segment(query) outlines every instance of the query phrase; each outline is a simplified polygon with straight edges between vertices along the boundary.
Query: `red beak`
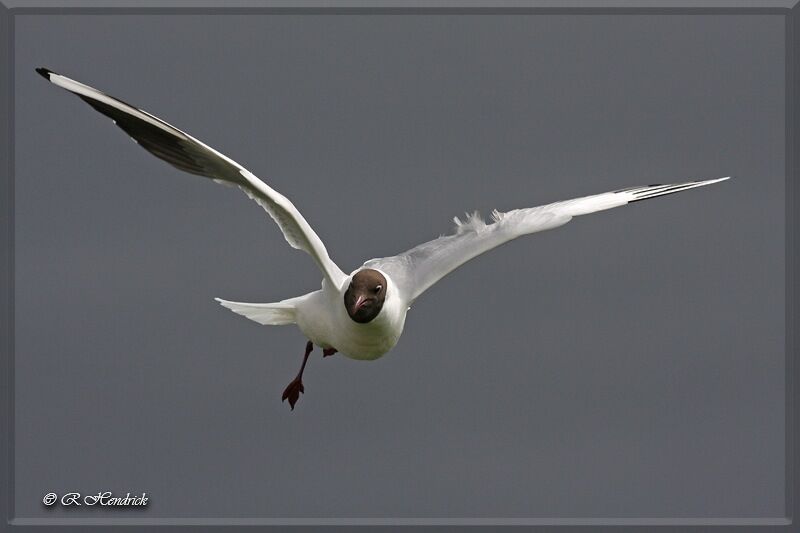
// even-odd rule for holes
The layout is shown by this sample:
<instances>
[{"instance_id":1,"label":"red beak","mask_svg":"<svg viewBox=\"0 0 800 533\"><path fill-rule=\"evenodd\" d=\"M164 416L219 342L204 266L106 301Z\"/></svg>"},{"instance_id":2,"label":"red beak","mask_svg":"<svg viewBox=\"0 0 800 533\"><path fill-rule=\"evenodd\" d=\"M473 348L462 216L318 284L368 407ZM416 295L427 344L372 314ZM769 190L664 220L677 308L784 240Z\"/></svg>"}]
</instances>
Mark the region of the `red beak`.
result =
<instances>
[{"instance_id":1,"label":"red beak","mask_svg":"<svg viewBox=\"0 0 800 533\"><path fill-rule=\"evenodd\" d=\"M355 302L353 311L354 313L358 311L364 304L366 300L365 296L359 295L357 298L356 302Z\"/></svg>"}]
</instances>

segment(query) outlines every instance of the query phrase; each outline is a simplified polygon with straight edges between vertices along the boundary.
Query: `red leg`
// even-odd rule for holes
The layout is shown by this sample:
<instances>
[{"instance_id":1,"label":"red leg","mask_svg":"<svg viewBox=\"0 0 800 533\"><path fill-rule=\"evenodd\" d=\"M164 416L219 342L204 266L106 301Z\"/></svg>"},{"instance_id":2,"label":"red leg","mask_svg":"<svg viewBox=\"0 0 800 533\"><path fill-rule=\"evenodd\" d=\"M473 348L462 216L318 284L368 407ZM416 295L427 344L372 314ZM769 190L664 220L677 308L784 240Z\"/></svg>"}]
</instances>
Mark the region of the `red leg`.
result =
<instances>
[{"instance_id":1,"label":"red leg","mask_svg":"<svg viewBox=\"0 0 800 533\"><path fill-rule=\"evenodd\" d=\"M284 390L282 397L282 401L289 400L291 409L293 410L295 405L298 400L301 393L304 393L304 387L302 383L302 376L309 356L313 349L313 343L308 340L305 352L301 367L297 375Z\"/></svg>"},{"instance_id":2,"label":"red leg","mask_svg":"<svg viewBox=\"0 0 800 533\"><path fill-rule=\"evenodd\" d=\"M334 355L338 351L334 348L326 348L324 349L323 350L323 357L326 357Z\"/></svg>"}]
</instances>

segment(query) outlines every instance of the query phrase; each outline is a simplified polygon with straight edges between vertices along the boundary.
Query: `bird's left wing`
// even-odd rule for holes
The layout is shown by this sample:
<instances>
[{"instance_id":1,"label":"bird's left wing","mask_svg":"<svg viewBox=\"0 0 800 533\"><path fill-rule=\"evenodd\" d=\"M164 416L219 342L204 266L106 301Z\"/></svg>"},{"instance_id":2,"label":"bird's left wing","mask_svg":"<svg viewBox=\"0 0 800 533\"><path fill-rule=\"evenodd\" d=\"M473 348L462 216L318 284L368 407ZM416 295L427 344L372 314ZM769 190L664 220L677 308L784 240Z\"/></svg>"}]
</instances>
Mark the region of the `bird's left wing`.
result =
<instances>
[{"instance_id":1,"label":"bird's left wing","mask_svg":"<svg viewBox=\"0 0 800 533\"><path fill-rule=\"evenodd\" d=\"M567 223L575 216L591 213L719 182L728 177L703 181L693 181L675 184L634 187L530 208L513 210L503 213L496 211L492 212L492 222L487 224L475 212L463 222L456 217L456 233L427 242L396 256L369 260L363 267L379 269L387 273L398 286L401 295L409 305L421 294L443 277L471 259L504 243L523 235L551 229Z\"/></svg>"},{"instance_id":2,"label":"bird's left wing","mask_svg":"<svg viewBox=\"0 0 800 533\"><path fill-rule=\"evenodd\" d=\"M323 273L324 277L338 289L347 277L330 258L322 241L291 201L234 161L181 130L144 111L86 85L43 68L37 68L37 72L51 82L75 94L96 110L112 119L115 124L131 136L134 141L155 156L186 172L210 178L219 183L238 187L261 206L279 226L286 240L293 248L305 251L311 256Z\"/></svg>"}]
</instances>

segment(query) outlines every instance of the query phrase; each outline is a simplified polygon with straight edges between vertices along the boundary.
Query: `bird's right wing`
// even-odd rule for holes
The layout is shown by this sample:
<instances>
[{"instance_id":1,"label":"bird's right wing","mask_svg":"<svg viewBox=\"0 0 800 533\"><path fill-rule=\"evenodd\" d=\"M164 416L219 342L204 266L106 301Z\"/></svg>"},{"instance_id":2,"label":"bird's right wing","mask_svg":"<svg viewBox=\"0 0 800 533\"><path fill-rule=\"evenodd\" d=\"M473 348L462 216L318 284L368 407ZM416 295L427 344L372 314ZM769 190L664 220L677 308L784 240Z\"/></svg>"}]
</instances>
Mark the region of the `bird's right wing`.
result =
<instances>
[{"instance_id":1,"label":"bird's right wing","mask_svg":"<svg viewBox=\"0 0 800 533\"><path fill-rule=\"evenodd\" d=\"M440 279L469 260L504 243L523 235L551 229L567 223L575 216L591 213L719 182L729 178L720 178L703 181L695 181L676 184L635 187L530 208L513 210L505 213L493 212L492 223L484 223L476 213L468 216L465 223L456 218L456 233L427 242L396 256L369 260L363 267L379 269L387 273L397 285L402 297L410 304L420 295Z\"/></svg>"},{"instance_id":2,"label":"bird's right wing","mask_svg":"<svg viewBox=\"0 0 800 533\"><path fill-rule=\"evenodd\" d=\"M51 82L75 94L99 112L107 116L145 150L183 171L210 178L219 183L238 187L261 206L279 226L286 240L293 248L305 251L311 256L329 282L339 289L347 277L331 259L323 243L291 201L234 161L181 130L144 111L86 85L43 68L37 68L37 72Z\"/></svg>"}]
</instances>

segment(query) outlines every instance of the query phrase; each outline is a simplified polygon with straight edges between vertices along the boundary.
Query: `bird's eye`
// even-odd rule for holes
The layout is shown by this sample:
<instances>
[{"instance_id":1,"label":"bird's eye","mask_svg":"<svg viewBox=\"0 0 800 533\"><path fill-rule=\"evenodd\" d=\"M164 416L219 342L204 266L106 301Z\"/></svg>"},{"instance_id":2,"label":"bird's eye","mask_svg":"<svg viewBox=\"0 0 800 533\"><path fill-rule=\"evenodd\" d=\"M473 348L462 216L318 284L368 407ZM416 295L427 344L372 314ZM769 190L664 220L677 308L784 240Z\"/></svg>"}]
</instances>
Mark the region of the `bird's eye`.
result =
<instances>
[{"instance_id":1,"label":"bird's eye","mask_svg":"<svg viewBox=\"0 0 800 533\"><path fill-rule=\"evenodd\" d=\"M382 285L378 284L373 290L373 292L377 293L381 291L382 287Z\"/></svg>"}]
</instances>

